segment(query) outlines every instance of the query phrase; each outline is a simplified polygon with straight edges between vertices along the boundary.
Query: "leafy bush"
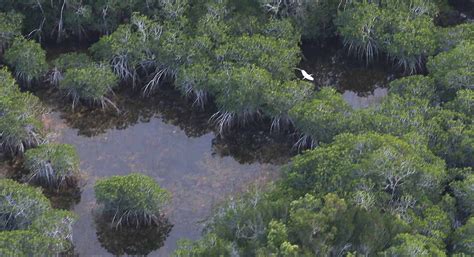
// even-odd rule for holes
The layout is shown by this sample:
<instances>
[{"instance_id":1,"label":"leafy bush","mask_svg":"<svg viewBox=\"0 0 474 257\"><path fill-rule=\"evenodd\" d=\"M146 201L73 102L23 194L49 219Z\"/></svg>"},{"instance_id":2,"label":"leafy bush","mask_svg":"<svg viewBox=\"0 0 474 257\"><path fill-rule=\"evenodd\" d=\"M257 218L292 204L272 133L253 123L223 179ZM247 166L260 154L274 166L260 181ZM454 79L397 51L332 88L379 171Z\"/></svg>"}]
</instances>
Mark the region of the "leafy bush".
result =
<instances>
[{"instance_id":1,"label":"leafy bush","mask_svg":"<svg viewBox=\"0 0 474 257\"><path fill-rule=\"evenodd\" d=\"M11 256L55 255L70 249L72 237L72 225L76 219L74 215L68 211L56 210L52 209L48 199L42 194L40 190L8 179L0 179L0 229L3 230L0 234L0 255Z\"/></svg>"},{"instance_id":2,"label":"leafy bush","mask_svg":"<svg viewBox=\"0 0 474 257\"><path fill-rule=\"evenodd\" d=\"M336 22L338 31L344 40L344 44L348 49L350 53L355 53L355 55L366 59L366 63L372 61L379 53L382 47L379 40L384 28L384 22L383 17L387 14L379 8L377 4L369 2L360 2L362 3L355 2L353 7L349 7L344 11L339 13Z\"/></svg>"},{"instance_id":3,"label":"leafy bush","mask_svg":"<svg viewBox=\"0 0 474 257\"><path fill-rule=\"evenodd\" d=\"M456 230L453 235L454 249L453 249L455 253L461 254L465 254L465 256L473 255L474 253L474 217L470 217L472 218L469 218L465 225L462 226L457 229Z\"/></svg>"},{"instance_id":4,"label":"leafy bush","mask_svg":"<svg viewBox=\"0 0 474 257\"><path fill-rule=\"evenodd\" d=\"M56 243L57 243L55 239L34 231L28 230L15 230L11 231L0 231L0 255L4 256L54 256L62 251L55 250Z\"/></svg>"},{"instance_id":5,"label":"leafy bush","mask_svg":"<svg viewBox=\"0 0 474 257\"><path fill-rule=\"evenodd\" d=\"M64 72L69 69L76 68L80 68L85 67L92 64L92 60L87 54L83 53L67 53L61 55L53 61L53 66L52 70L49 75L48 81L53 85L58 86L60 81L64 78Z\"/></svg>"},{"instance_id":6,"label":"leafy bush","mask_svg":"<svg viewBox=\"0 0 474 257\"><path fill-rule=\"evenodd\" d=\"M297 144L303 146L315 146L321 143L327 143L331 141L334 136L348 129L348 121L351 114L351 108L343 99L340 93L338 93L334 88L325 87L315 94L313 98L306 101L301 101L288 111L291 119L302 136Z\"/></svg>"},{"instance_id":7,"label":"leafy bush","mask_svg":"<svg viewBox=\"0 0 474 257\"><path fill-rule=\"evenodd\" d=\"M438 201L443 177L445 173L443 161L432 154L425 145L411 144L392 136L368 133L360 135L344 134L337 136L332 144L314 149L296 157L286 170L287 177L284 182L289 191L300 195L310 192L318 196L331 192L337 193L341 197L353 199L355 203L365 206L367 199L372 199L371 206L385 206L385 208L401 215L405 215L406 208L410 208L415 204L429 203ZM365 194L364 198L358 197L358 191Z\"/></svg>"},{"instance_id":8,"label":"leafy bush","mask_svg":"<svg viewBox=\"0 0 474 257\"><path fill-rule=\"evenodd\" d=\"M390 83L390 92L398 95L406 99L411 98L420 98L425 99L434 100L436 95L434 81L430 77L426 77L421 75L413 75L415 76L410 76L398 79Z\"/></svg>"},{"instance_id":9,"label":"leafy bush","mask_svg":"<svg viewBox=\"0 0 474 257\"><path fill-rule=\"evenodd\" d=\"M13 68L16 78L25 83L30 84L31 82L39 80L46 72L48 66L46 60L46 53L41 47L41 45L31 40L27 40L21 37L16 37L13 41L11 45L4 54L5 62Z\"/></svg>"},{"instance_id":10,"label":"leafy bush","mask_svg":"<svg viewBox=\"0 0 474 257\"><path fill-rule=\"evenodd\" d=\"M72 145L62 144L44 144L36 148L28 150L25 154L25 167L31 172L30 176L30 180L44 186L58 188L65 185L76 185L79 174L79 158L75 149Z\"/></svg>"},{"instance_id":11,"label":"leafy bush","mask_svg":"<svg viewBox=\"0 0 474 257\"><path fill-rule=\"evenodd\" d=\"M473 189L474 181L474 174L471 174L463 180L457 181L452 182L450 185L456 198L459 207L462 212L467 216L474 215L474 187Z\"/></svg>"},{"instance_id":12,"label":"leafy bush","mask_svg":"<svg viewBox=\"0 0 474 257\"><path fill-rule=\"evenodd\" d=\"M118 85L118 77L112 72L108 66L104 65L88 65L88 66L76 68L70 68L65 72L64 79L60 81L59 88L67 93L72 98L74 107L80 100L93 104L97 103L104 107L109 104L114 105L106 96L112 89Z\"/></svg>"},{"instance_id":13,"label":"leafy bush","mask_svg":"<svg viewBox=\"0 0 474 257\"><path fill-rule=\"evenodd\" d=\"M1 197L0 206L0 229L5 230L28 229L35 220L51 208L49 201L42 193L39 189L34 188L27 185L21 184L9 179L0 179L0 193Z\"/></svg>"},{"instance_id":14,"label":"leafy bush","mask_svg":"<svg viewBox=\"0 0 474 257\"><path fill-rule=\"evenodd\" d=\"M2 151L12 156L21 155L29 148L37 146L43 141L42 128L42 123L38 120L42 109L38 98L30 93L25 93L21 92L15 81L11 76L7 69L0 69L0 97L0 147Z\"/></svg>"},{"instance_id":15,"label":"leafy bush","mask_svg":"<svg viewBox=\"0 0 474 257\"><path fill-rule=\"evenodd\" d=\"M2 53L6 47L10 44L14 37L21 35L21 31L24 16L16 12L12 12L4 13L0 12L0 53Z\"/></svg>"},{"instance_id":16,"label":"leafy bush","mask_svg":"<svg viewBox=\"0 0 474 257\"><path fill-rule=\"evenodd\" d=\"M403 16L396 19L400 19L395 26L396 32L385 37L389 38L383 47L387 54L395 60L400 67L412 74L423 69L426 58L435 54L438 47L438 43L435 25L430 17L423 16L410 20Z\"/></svg>"},{"instance_id":17,"label":"leafy bush","mask_svg":"<svg viewBox=\"0 0 474 257\"><path fill-rule=\"evenodd\" d=\"M138 225L136 226L157 224L160 212L169 199L169 193L163 189L151 178L145 175L134 173L124 176L115 176L99 180L94 187L96 198L98 203L103 205L104 214L112 216L112 223L118 225Z\"/></svg>"},{"instance_id":18,"label":"leafy bush","mask_svg":"<svg viewBox=\"0 0 474 257\"><path fill-rule=\"evenodd\" d=\"M474 42L464 41L451 50L446 52L443 52L429 59L427 66L431 76L433 77L439 89L446 92L449 94L454 94L457 90L467 88L472 89L472 85L474 84Z\"/></svg>"}]
</instances>

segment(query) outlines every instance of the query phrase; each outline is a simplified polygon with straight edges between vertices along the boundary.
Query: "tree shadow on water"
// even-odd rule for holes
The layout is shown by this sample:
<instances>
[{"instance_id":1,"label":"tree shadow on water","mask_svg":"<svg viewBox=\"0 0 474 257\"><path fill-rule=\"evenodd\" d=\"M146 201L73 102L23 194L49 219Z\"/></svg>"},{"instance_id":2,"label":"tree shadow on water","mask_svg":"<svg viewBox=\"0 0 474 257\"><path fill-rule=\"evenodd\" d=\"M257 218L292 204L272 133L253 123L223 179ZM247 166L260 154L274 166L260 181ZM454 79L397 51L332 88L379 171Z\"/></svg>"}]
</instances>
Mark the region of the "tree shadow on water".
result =
<instances>
[{"instance_id":1,"label":"tree shadow on water","mask_svg":"<svg viewBox=\"0 0 474 257\"><path fill-rule=\"evenodd\" d=\"M162 247L173 226L166 218L162 217L158 223L158 224L151 226L138 228L125 226L117 227L110 223L108 219L101 215L97 215L94 220L96 228L96 234L99 242L108 252L116 256L130 255L133 256L145 256Z\"/></svg>"},{"instance_id":2,"label":"tree shadow on water","mask_svg":"<svg viewBox=\"0 0 474 257\"><path fill-rule=\"evenodd\" d=\"M35 93L44 103L55 111L60 112L60 116L65 122L68 127L78 129L78 134L82 136L91 137L105 133L111 129L125 129L136 124L147 122L154 118L160 118L164 123L176 126L183 130L188 137L199 137L213 130L208 121L213 111L213 105L204 110L195 107L190 100L183 97L180 93L170 86L165 85L150 96L144 97L140 91L132 89L128 87L121 87L110 97L112 101L117 107L119 111L111 107L103 109L97 105L91 107L80 104L73 109L69 100L64 94L54 89L48 89L44 88L36 91Z\"/></svg>"}]
</instances>

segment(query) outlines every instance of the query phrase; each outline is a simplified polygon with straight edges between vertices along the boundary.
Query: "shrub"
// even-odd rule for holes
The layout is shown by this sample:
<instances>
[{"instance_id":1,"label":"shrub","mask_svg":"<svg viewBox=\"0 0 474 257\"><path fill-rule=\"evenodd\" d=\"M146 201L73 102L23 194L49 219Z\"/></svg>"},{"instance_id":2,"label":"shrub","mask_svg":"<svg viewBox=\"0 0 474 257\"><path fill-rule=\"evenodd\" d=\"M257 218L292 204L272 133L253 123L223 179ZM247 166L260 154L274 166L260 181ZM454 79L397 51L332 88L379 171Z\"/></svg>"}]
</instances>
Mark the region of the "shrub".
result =
<instances>
[{"instance_id":1,"label":"shrub","mask_svg":"<svg viewBox=\"0 0 474 257\"><path fill-rule=\"evenodd\" d=\"M118 226L123 224L127 225L146 226L158 223L159 214L162 209L169 199L169 193L163 189L150 177L136 173L124 176L115 176L99 180L94 187L95 192L98 203L103 205L104 214L112 216L112 223Z\"/></svg>"},{"instance_id":2,"label":"shrub","mask_svg":"<svg viewBox=\"0 0 474 257\"><path fill-rule=\"evenodd\" d=\"M38 119L42 111L41 105L38 98L29 93L22 93L8 71L5 69L0 69L0 147L2 151L14 156L23 154L28 148L35 147L43 141L42 128L42 124Z\"/></svg>"},{"instance_id":3,"label":"shrub","mask_svg":"<svg viewBox=\"0 0 474 257\"><path fill-rule=\"evenodd\" d=\"M71 247L72 233L72 225L76 218L70 211L52 210L49 200L42 193L39 189L7 179L0 179L0 229L5 231L0 233L0 256L4 253L9 253L4 256L11 256L14 252L14 256L29 256L58 254L67 250ZM38 251L33 254L27 254L34 251Z\"/></svg>"},{"instance_id":4,"label":"shrub","mask_svg":"<svg viewBox=\"0 0 474 257\"><path fill-rule=\"evenodd\" d=\"M474 214L474 174L471 174L463 180L451 182L450 186L452 189L458 205L458 207L461 211L463 213L468 216Z\"/></svg>"},{"instance_id":5,"label":"shrub","mask_svg":"<svg viewBox=\"0 0 474 257\"><path fill-rule=\"evenodd\" d=\"M435 25L430 17L422 16L415 19L408 19L404 16L396 18L401 20L396 23L395 28L396 32L387 36L389 39L385 42L383 47L389 56L396 61L398 65L411 74L423 70L423 66L427 57L435 54L438 47L438 43Z\"/></svg>"},{"instance_id":6,"label":"shrub","mask_svg":"<svg viewBox=\"0 0 474 257\"><path fill-rule=\"evenodd\" d=\"M35 220L51 208L49 201L42 193L39 189L34 188L24 184L20 184L10 179L0 179L0 226L1 230L15 230L28 229Z\"/></svg>"},{"instance_id":7,"label":"shrub","mask_svg":"<svg viewBox=\"0 0 474 257\"><path fill-rule=\"evenodd\" d=\"M344 45L348 48L348 52L352 53L361 58L365 58L367 63L368 62L372 61L379 53L382 47L379 41L380 36L383 32L384 17L387 15L380 9L377 4L369 2L357 3L357 1L354 5L339 13L336 21L338 33L344 38Z\"/></svg>"},{"instance_id":8,"label":"shrub","mask_svg":"<svg viewBox=\"0 0 474 257\"><path fill-rule=\"evenodd\" d=\"M37 232L30 230L16 230L12 231L4 231L0 232L0 256L20 256L24 257L29 256L54 256L60 253L62 251L57 251L55 248L57 241L53 238L49 237Z\"/></svg>"},{"instance_id":9,"label":"shrub","mask_svg":"<svg viewBox=\"0 0 474 257\"><path fill-rule=\"evenodd\" d=\"M79 158L75 149L72 145L62 144L44 144L36 148L28 150L25 155L25 167L31 172L30 176L30 180L44 186L58 188L64 185L76 185L77 179L79 175Z\"/></svg>"},{"instance_id":10,"label":"shrub","mask_svg":"<svg viewBox=\"0 0 474 257\"><path fill-rule=\"evenodd\" d=\"M455 253L466 254L464 255L459 255L462 256L470 256L474 255L474 217L470 217L472 218L469 218L465 225L462 226L458 228L454 231L453 237L453 241L454 245L453 249Z\"/></svg>"},{"instance_id":11,"label":"shrub","mask_svg":"<svg viewBox=\"0 0 474 257\"><path fill-rule=\"evenodd\" d=\"M271 74L264 69L253 65L244 67L232 66L217 73L212 77L210 83L211 91L216 95L215 99L220 111L213 116L219 128L221 134L225 129L230 127L238 121L244 124L260 114L261 109L264 104L264 100L263 89L267 87L274 87L277 81L272 79Z\"/></svg>"},{"instance_id":12,"label":"shrub","mask_svg":"<svg viewBox=\"0 0 474 257\"><path fill-rule=\"evenodd\" d=\"M5 49L11 42L14 37L21 35L21 32L23 20L23 15L14 12L4 13L0 12L0 53L2 53Z\"/></svg>"},{"instance_id":13,"label":"shrub","mask_svg":"<svg viewBox=\"0 0 474 257\"><path fill-rule=\"evenodd\" d=\"M27 40L21 37L16 37L13 41L11 47L6 50L4 56L5 62L13 68L16 78L25 83L30 84L31 82L39 80L47 71L46 53L41 47L41 45L31 40Z\"/></svg>"},{"instance_id":14,"label":"shrub","mask_svg":"<svg viewBox=\"0 0 474 257\"><path fill-rule=\"evenodd\" d=\"M446 52L443 52L429 59L427 66L431 77L433 77L439 89L449 94L453 94L460 89L472 89L472 85L474 84L474 42L464 41L451 50Z\"/></svg>"},{"instance_id":15,"label":"shrub","mask_svg":"<svg viewBox=\"0 0 474 257\"><path fill-rule=\"evenodd\" d=\"M53 85L58 86L60 81L63 79L64 73L67 70L73 68L80 68L85 67L92 64L92 60L87 54L83 53L68 53L60 55L57 59L54 60L53 64L53 68L49 75L48 81Z\"/></svg>"},{"instance_id":16,"label":"shrub","mask_svg":"<svg viewBox=\"0 0 474 257\"><path fill-rule=\"evenodd\" d=\"M76 68L70 68L65 72L64 79L60 81L59 88L64 91L69 95L70 95L73 101L73 107L81 100L93 104L97 103L104 107L109 104L114 106L113 104L106 96L112 89L118 85L118 78L107 65L89 65L88 66Z\"/></svg>"},{"instance_id":17,"label":"shrub","mask_svg":"<svg viewBox=\"0 0 474 257\"><path fill-rule=\"evenodd\" d=\"M376 206L385 206L389 210L403 217L407 208L411 208L414 203L421 204L439 200L442 179L445 174L445 166L443 161L432 154L430 150L424 145L410 143L392 136L369 133L361 135L343 134L336 137L333 143L307 152L296 157L287 169L285 184L289 191L301 196L309 192L319 196L332 192L336 193L341 197L354 199L354 203L360 204L356 191L361 191L367 196L373 198Z\"/></svg>"},{"instance_id":18,"label":"shrub","mask_svg":"<svg viewBox=\"0 0 474 257\"><path fill-rule=\"evenodd\" d=\"M415 76L410 76L398 79L390 83L390 92L398 95L404 98L418 98L427 99L431 101L435 99L436 94L435 93L435 87L434 82L432 78L419 75L413 75Z\"/></svg>"},{"instance_id":19,"label":"shrub","mask_svg":"<svg viewBox=\"0 0 474 257\"><path fill-rule=\"evenodd\" d=\"M348 120L351 114L351 108L343 99L341 95L334 88L325 87L321 91L317 92L312 99L298 103L289 111L289 115L295 126L302 135L297 145L304 146L310 145L312 147L320 143L328 143L336 135L348 129Z\"/></svg>"}]
</instances>

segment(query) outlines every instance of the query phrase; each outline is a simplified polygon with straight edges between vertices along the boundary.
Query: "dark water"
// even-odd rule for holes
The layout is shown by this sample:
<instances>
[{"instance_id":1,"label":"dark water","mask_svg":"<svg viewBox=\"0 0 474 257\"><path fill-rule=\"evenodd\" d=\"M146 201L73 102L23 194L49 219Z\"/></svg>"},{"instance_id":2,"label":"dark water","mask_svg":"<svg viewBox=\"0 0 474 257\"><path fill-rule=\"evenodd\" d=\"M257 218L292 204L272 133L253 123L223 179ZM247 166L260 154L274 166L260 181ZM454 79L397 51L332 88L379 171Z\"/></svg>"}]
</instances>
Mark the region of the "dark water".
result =
<instances>
[{"instance_id":1,"label":"dark water","mask_svg":"<svg viewBox=\"0 0 474 257\"><path fill-rule=\"evenodd\" d=\"M51 130L50 141L74 144L81 158L81 168L84 173L82 192L69 192L66 196L49 194L55 207L73 210L80 217L74 228L74 254L81 256L137 255L168 256L174 250L179 239L196 239L200 236L204 220L212 212L212 208L227 197L237 194L253 184L265 184L278 178L281 165L288 162L293 153L291 149L294 142L290 135L269 134L269 125L262 121L234 131L224 137L216 135L208 119L215 110L212 106L203 111L195 108L176 91L165 87L151 97L144 98L132 90L120 89L112 99L120 110L93 108L77 108L73 111L69 105L68 99L53 90L41 90L36 93L51 111L44 118L45 125ZM173 201L164 212L171 226L139 230L115 230L97 216L93 185L97 179L114 175L124 175L133 172L140 172L150 176L173 194ZM317 86L335 86L343 95L345 100L355 108L363 108L379 102L387 93L386 85L395 76L388 66L379 64L367 67L359 62L348 60L343 51L304 46L305 59L300 66L315 76ZM64 52L64 48L49 52L50 58Z\"/></svg>"},{"instance_id":2,"label":"dark water","mask_svg":"<svg viewBox=\"0 0 474 257\"><path fill-rule=\"evenodd\" d=\"M330 86L334 87L343 94L343 98L354 108L364 108L379 103L388 92L387 87L389 82L401 75L392 66L381 58L368 66L362 60L352 59L347 57L347 52L334 42L333 46L329 45L323 48L316 45L307 44L303 45L303 53L304 57L300 67L314 76L316 86Z\"/></svg>"}]
</instances>

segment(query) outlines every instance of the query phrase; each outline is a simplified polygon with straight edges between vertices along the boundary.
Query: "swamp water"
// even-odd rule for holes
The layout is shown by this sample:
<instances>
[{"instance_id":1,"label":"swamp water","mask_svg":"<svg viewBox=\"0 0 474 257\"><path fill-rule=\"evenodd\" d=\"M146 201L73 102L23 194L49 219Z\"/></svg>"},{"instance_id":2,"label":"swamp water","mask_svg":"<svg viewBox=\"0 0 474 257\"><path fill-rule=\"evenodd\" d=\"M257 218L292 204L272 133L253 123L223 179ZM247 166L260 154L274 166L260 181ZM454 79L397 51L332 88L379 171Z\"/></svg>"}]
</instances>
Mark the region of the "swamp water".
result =
<instances>
[{"instance_id":1,"label":"swamp water","mask_svg":"<svg viewBox=\"0 0 474 257\"><path fill-rule=\"evenodd\" d=\"M81 108L72 111L66 99L53 90L41 90L36 93L49 109L49 113L44 118L45 125L51 132L51 141L73 144L81 157L81 168L84 174L82 192L71 197L50 196L55 207L73 210L80 217L74 227L74 255L85 256L141 255L156 256L169 256L176 248L178 239L196 239L200 236L205 220L211 213L214 206L253 185L261 186L278 178L281 166L295 153L291 151L294 140L290 135L269 134L268 126L253 124L222 137L215 134L208 120L215 110L198 110L171 88L162 88L153 97L143 98L139 93L124 89L118 90L113 100L121 111ZM163 187L172 192L172 200L165 213L173 227L135 231L115 231L105 222L99 220L94 214L97 207L92 187L97 179L115 175L125 175L132 172L140 172L152 177ZM386 85L394 76L384 65L367 68L359 63L345 60L341 51L326 51L308 46L304 50L305 59L300 66L315 76L317 86L335 86L353 108L362 108L379 102L387 93Z\"/></svg>"}]
</instances>

